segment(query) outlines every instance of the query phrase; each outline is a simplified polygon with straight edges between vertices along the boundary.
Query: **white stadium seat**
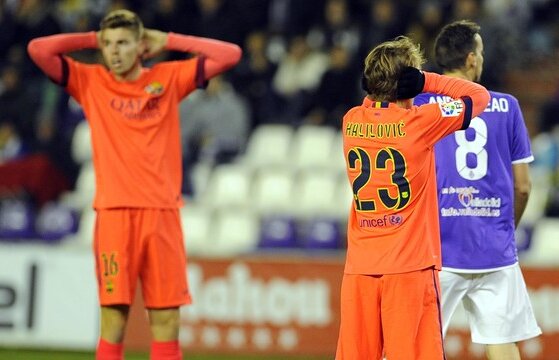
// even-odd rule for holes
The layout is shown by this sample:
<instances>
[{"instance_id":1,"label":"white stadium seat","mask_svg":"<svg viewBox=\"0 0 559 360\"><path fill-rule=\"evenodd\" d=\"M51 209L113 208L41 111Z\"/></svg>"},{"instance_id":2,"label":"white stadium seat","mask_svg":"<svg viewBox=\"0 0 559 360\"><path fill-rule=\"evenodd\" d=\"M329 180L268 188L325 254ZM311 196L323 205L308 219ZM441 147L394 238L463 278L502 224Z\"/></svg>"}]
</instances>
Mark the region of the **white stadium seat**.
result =
<instances>
[{"instance_id":1,"label":"white stadium seat","mask_svg":"<svg viewBox=\"0 0 559 360\"><path fill-rule=\"evenodd\" d=\"M274 165L283 165L288 163L288 157L293 135L293 129L291 125L275 124L261 125L254 130L248 140L246 151L242 159L243 162L252 167L258 167Z\"/></svg>"},{"instance_id":2,"label":"white stadium seat","mask_svg":"<svg viewBox=\"0 0 559 360\"><path fill-rule=\"evenodd\" d=\"M92 206L93 200L95 193L95 170L92 161L87 161L81 166L76 183L75 190L63 194L60 201L64 205L81 212L84 209Z\"/></svg>"},{"instance_id":3,"label":"white stadium seat","mask_svg":"<svg viewBox=\"0 0 559 360\"><path fill-rule=\"evenodd\" d=\"M71 152L73 160L78 164L82 164L92 159L92 147L90 134L90 130L88 122L85 119L78 123L75 128L72 137L71 148Z\"/></svg>"},{"instance_id":4,"label":"white stadium seat","mask_svg":"<svg viewBox=\"0 0 559 360\"><path fill-rule=\"evenodd\" d=\"M236 207L243 207L248 205L250 198L250 189L252 178L252 170L243 165L239 164L224 164L216 166L211 174L203 194L199 200L211 208Z\"/></svg>"},{"instance_id":5,"label":"white stadium seat","mask_svg":"<svg viewBox=\"0 0 559 360\"><path fill-rule=\"evenodd\" d=\"M340 205L336 208L338 209L337 215L343 222L347 221L348 214L350 209L353 204L353 193L352 188L345 174L339 176L337 182L336 198L335 201Z\"/></svg>"},{"instance_id":6,"label":"white stadium seat","mask_svg":"<svg viewBox=\"0 0 559 360\"><path fill-rule=\"evenodd\" d=\"M260 225L258 216L246 209L240 209L233 211L226 209L218 211L212 222L212 229L210 237L211 246L207 255L210 256L235 256L255 251L258 245L260 232Z\"/></svg>"},{"instance_id":7,"label":"white stadium seat","mask_svg":"<svg viewBox=\"0 0 559 360\"><path fill-rule=\"evenodd\" d=\"M522 254L520 260L522 264L537 266L550 266L555 267L559 266L559 219L555 218L541 218L536 224L532 235L531 244L528 250Z\"/></svg>"},{"instance_id":8,"label":"white stadium seat","mask_svg":"<svg viewBox=\"0 0 559 360\"><path fill-rule=\"evenodd\" d=\"M318 216L335 216L338 211L339 205L336 200L337 186L337 181L338 177L330 171L324 170L320 171L307 171L300 173L294 192L294 200L296 215L300 218L310 218Z\"/></svg>"},{"instance_id":9,"label":"white stadium seat","mask_svg":"<svg viewBox=\"0 0 559 360\"><path fill-rule=\"evenodd\" d=\"M331 156L335 138L336 132L333 128L324 126L312 125L303 125L296 130L290 154L290 162L297 169L324 168L332 168L333 160Z\"/></svg>"},{"instance_id":10,"label":"white stadium seat","mask_svg":"<svg viewBox=\"0 0 559 360\"><path fill-rule=\"evenodd\" d=\"M208 208L192 203L187 203L181 210L181 221L185 245L188 255L204 255L213 245L210 236L210 229L212 225L212 212Z\"/></svg>"},{"instance_id":11,"label":"white stadium seat","mask_svg":"<svg viewBox=\"0 0 559 360\"><path fill-rule=\"evenodd\" d=\"M341 174L345 175L346 171L346 166L345 155L343 147L343 138L341 132L337 132L334 137L333 144L330 157L331 161L330 165L333 170Z\"/></svg>"},{"instance_id":12,"label":"white stadium seat","mask_svg":"<svg viewBox=\"0 0 559 360\"><path fill-rule=\"evenodd\" d=\"M255 176L250 195L251 199L251 203L256 212L263 215L276 214L274 215L292 213L293 203L294 175L292 170L286 167L276 167L274 168L262 168Z\"/></svg>"}]
</instances>

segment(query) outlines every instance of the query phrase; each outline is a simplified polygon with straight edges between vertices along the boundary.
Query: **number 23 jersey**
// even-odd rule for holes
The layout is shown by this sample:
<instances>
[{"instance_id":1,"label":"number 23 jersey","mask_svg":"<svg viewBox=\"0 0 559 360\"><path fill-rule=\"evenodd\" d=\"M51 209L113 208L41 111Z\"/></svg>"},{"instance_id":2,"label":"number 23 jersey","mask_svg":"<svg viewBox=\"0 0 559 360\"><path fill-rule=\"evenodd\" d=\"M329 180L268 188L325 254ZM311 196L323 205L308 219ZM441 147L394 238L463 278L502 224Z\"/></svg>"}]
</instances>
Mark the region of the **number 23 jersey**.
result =
<instances>
[{"instance_id":1,"label":"number 23 jersey","mask_svg":"<svg viewBox=\"0 0 559 360\"><path fill-rule=\"evenodd\" d=\"M348 218L348 245L345 274L388 274L410 272L434 266L439 269L441 265L440 243L435 172L434 144L448 134L468 127L472 110L470 97L431 104L404 109L393 103L375 102L366 97L362 105L353 108L344 116L342 129L347 173L354 199Z\"/></svg>"},{"instance_id":2,"label":"number 23 jersey","mask_svg":"<svg viewBox=\"0 0 559 360\"><path fill-rule=\"evenodd\" d=\"M436 144L435 151L443 267L456 271L473 272L500 268L512 265L518 261L514 233L514 182L512 170L513 164L533 162L529 138L522 114L517 100L512 95L490 91L491 99L485 111L472 120L469 128L446 137ZM448 101L448 98L433 94L422 94L415 99L416 104Z\"/></svg>"}]
</instances>

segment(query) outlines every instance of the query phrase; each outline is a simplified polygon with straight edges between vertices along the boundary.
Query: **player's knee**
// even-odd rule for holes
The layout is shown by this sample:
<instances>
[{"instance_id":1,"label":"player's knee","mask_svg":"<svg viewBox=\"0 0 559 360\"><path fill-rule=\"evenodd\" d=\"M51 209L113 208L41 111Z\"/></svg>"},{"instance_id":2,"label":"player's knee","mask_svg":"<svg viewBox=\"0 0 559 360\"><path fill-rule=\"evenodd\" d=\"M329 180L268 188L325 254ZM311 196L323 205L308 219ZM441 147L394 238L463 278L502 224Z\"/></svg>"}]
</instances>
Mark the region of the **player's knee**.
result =
<instances>
[{"instance_id":1,"label":"player's knee","mask_svg":"<svg viewBox=\"0 0 559 360\"><path fill-rule=\"evenodd\" d=\"M488 360L521 360L519 350L516 343L508 343L505 344L486 345L486 355Z\"/></svg>"},{"instance_id":2,"label":"player's knee","mask_svg":"<svg viewBox=\"0 0 559 360\"><path fill-rule=\"evenodd\" d=\"M113 306L109 307L101 307L101 337L106 340L112 343L118 343L122 342L124 335L124 331L126 326L128 315L128 310L129 310L127 306Z\"/></svg>"},{"instance_id":3,"label":"player's knee","mask_svg":"<svg viewBox=\"0 0 559 360\"><path fill-rule=\"evenodd\" d=\"M174 340L178 337L178 333L180 322L180 314L178 309L165 309L163 310L150 310L149 315L152 334L155 340L160 341L169 341Z\"/></svg>"}]
</instances>

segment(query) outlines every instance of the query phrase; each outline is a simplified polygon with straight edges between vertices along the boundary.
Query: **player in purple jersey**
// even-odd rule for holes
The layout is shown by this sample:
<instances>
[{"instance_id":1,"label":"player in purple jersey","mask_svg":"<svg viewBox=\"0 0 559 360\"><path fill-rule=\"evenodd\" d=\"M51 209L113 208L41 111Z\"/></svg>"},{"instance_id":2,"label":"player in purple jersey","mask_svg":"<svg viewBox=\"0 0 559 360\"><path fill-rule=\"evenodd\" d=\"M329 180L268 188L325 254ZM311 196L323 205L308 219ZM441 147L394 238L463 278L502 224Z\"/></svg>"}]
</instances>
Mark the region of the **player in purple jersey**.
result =
<instances>
[{"instance_id":1,"label":"player in purple jersey","mask_svg":"<svg viewBox=\"0 0 559 360\"><path fill-rule=\"evenodd\" d=\"M487 359L521 359L516 343L539 335L541 331L536 322L518 261L514 232L527 203L531 185L528 164L533 161L528 134L518 102L512 95L490 91L491 99L484 113L472 119L469 129L451 134L435 145L443 270L440 274L442 294L443 334L446 334L451 317L461 300L468 315L473 343L486 344ZM468 21L457 21L444 27L437 37L435 44L436 61L447 75L475 81L480 81L483 63L483 44L478 24ZM414 99L416 105L432 102L441 102L445 99L436 94L421 94Z\"/></svg>"}]
</instances>

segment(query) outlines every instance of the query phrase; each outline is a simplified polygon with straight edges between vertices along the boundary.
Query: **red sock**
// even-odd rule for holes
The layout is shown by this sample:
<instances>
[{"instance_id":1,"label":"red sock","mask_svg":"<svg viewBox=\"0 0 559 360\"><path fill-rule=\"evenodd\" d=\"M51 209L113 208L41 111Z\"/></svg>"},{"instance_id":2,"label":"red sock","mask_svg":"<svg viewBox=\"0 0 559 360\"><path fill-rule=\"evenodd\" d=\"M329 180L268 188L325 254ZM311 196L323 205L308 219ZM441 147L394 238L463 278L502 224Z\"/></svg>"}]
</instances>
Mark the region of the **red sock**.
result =
<instances>
[{"instance_id":1,"label":"red sock","mask_svg":"<svg viewBox=\"0 0 559 360\"><path fill-rule=\"evenodd\" d=\"M99 338L96 354L96 360L123 360L124 358L123 343L114 344L106 341L105 339Z\"/></svg>"},{"instance_id":2,"label":"red sock","mask_svg":"<svg viewBox=\"0 0 559 360\"><path fill-rule=\"evenodd\" d=\"M152 341L151 346L150 360L182 360L182 354L180 346L178 340L174 340L176 341L172 341L162 342Z\"/></svg>"}]
</instances>

